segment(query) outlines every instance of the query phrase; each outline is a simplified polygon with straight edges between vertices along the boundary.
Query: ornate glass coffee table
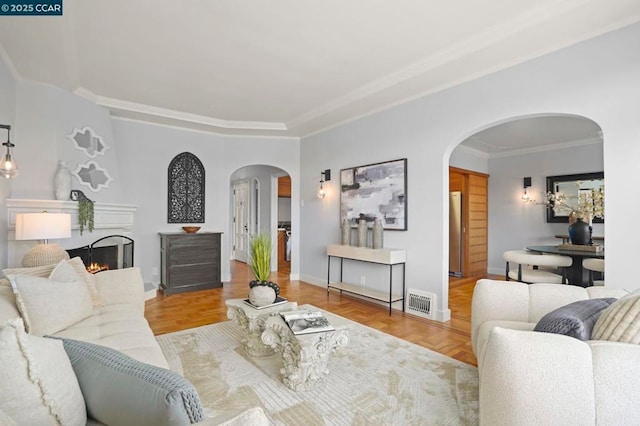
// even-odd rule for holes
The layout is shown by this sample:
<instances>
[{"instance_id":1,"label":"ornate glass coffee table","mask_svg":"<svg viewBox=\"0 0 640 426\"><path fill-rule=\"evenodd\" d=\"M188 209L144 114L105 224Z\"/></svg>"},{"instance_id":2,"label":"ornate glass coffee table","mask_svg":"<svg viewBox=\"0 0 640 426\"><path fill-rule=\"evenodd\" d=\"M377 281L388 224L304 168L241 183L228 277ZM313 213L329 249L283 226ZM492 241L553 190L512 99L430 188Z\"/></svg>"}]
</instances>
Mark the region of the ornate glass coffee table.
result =
<instances>
[{"instance_id":1,"label":"ornate glass coffee table","mask_svg":"<svg viewBox=\"0 0 640 426\"><path fill-rule=\"evenodd\" d=\"M261 337L264 330L266 320L270 317L275 315L279 318L278 312L297 309L297 302L288 302L270 307L258 309L251 306L244 302L245 299L230 299L225 301L227 308L227 317L237 323L243 331L244 336L241 342L241 347L251 356L255 356L260 357L274 354L273 349L263 343Z\"/></svg>"},{"instance_id":2,"label":"ornate glass coffee table","mask_svg":"<svg viewBox=\"0 0 640 426\"><path fill-rule=\"evenodd\" d=\"M282 357L284 366L280 371L283 383L293 391L309 391L320 387L329 373L329 365L330 355L339 348L348 344L349 338L348 322L340 317L324 312L325 315L335 330L329 331L295 335L279 315L268 317L264 325L265 330L262 334L262 342L276 350Z\"/></svg>"}]
</instances>

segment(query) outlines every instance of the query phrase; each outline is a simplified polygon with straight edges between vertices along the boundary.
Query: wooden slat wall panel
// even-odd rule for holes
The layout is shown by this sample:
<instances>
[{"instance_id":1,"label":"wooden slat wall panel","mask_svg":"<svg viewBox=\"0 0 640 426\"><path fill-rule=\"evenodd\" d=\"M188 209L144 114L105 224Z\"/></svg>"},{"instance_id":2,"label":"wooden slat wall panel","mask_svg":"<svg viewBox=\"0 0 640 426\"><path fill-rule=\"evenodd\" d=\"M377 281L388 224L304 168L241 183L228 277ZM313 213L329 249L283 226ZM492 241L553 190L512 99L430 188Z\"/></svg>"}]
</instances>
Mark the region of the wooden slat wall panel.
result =
<instances>
[{"instance_id":1,"label":"wooden slat wall panel","mask_svg":"<svg viewBox=\"0 0 640 426\"><path fill-rule=\"evenodd\" d=\"M481 176L473 174L469 174L468 179L468 217L469 219L467 232L468 254L468 270L466 275L471 276L486 274L488 259L487 250L488 206L487 198L488 188L488 180L487 176Z\"/></svg>"}]
</instances>

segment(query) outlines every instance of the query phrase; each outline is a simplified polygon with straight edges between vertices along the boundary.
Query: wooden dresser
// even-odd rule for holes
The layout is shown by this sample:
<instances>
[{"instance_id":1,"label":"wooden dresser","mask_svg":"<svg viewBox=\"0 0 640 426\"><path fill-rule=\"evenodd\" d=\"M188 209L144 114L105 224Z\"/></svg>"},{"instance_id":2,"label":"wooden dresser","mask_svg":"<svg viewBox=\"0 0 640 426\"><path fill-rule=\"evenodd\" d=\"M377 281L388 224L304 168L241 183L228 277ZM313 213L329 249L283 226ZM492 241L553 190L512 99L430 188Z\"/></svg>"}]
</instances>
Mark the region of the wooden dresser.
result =
<instances>
[{"instance_id":1,"label":"wooden dresser","mask_svg":"<svg viewBox=\"0 0 640 426\"><path fill-rule=\"evenodd\" d=\"M222 287L221 274L221 233L208 232L192 233L177 232L175 233L160 233L161 265L161 279L160 288L167 294Z\"/></svg>"}]
</instances>

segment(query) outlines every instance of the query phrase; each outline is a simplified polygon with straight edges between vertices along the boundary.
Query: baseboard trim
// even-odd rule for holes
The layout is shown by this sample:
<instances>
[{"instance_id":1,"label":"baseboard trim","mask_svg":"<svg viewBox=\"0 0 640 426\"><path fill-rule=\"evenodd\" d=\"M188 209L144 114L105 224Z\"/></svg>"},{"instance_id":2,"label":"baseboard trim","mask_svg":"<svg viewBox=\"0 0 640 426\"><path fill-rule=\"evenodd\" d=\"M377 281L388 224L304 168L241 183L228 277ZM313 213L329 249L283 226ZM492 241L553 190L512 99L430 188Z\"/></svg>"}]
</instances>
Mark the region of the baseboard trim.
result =
<instances>
[{"instance_id":1,"label":"baseboard trim","mask_svg":"<svg viewBox=\"0 0 640 426\"><path fill-rule=\"evenodd\" d=\"M144 292L144 299L145 301L153 299L157 296L157 289L152 289Z\"/></svg>"}]
</instances>

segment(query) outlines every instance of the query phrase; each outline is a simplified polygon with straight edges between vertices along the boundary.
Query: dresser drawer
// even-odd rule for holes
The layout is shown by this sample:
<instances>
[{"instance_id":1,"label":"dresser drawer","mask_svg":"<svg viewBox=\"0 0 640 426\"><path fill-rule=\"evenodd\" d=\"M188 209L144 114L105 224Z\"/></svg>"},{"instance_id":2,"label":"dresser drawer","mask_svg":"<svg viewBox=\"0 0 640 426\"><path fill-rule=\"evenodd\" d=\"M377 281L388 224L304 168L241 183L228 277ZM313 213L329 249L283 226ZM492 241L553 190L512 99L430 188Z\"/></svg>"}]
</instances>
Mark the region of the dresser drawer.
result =
<instances>
[{"instance_id":1,"label":"dresser drawer","mask_svg":"<svg viewBox=\"0 0 640 426\"><path fill-rule=\"evenodd\" d=\"M189 266L175 266L170 268L169 273L169 277L170 287L176 287L214 283L218 283L220 280L220 271L218 266L206 265L191 265Z\"/></svg>"},{"instance_id":2,"label":"dresser drawer","mask_svg":"<svg viewBox=\"0 0 640 426\"><path fill-rule=\"evenodd\" d=\"M203 233L197 234L175 233L160 233L161 241L161 286L167 294L221 287L221 233Z\"/></svg>"},{"instance_id":3,"label":"dresser drawer","mask_svg":"<svg viewBox=\"0 0 640 426\"><path fill-rule=\"evenodd\" d=\"M171 250L168 254L168 260L171 265L183 265L206 264L219 263L220 253L217 247L212 247L193 247Z\"/></svg>"}]
</instances>

